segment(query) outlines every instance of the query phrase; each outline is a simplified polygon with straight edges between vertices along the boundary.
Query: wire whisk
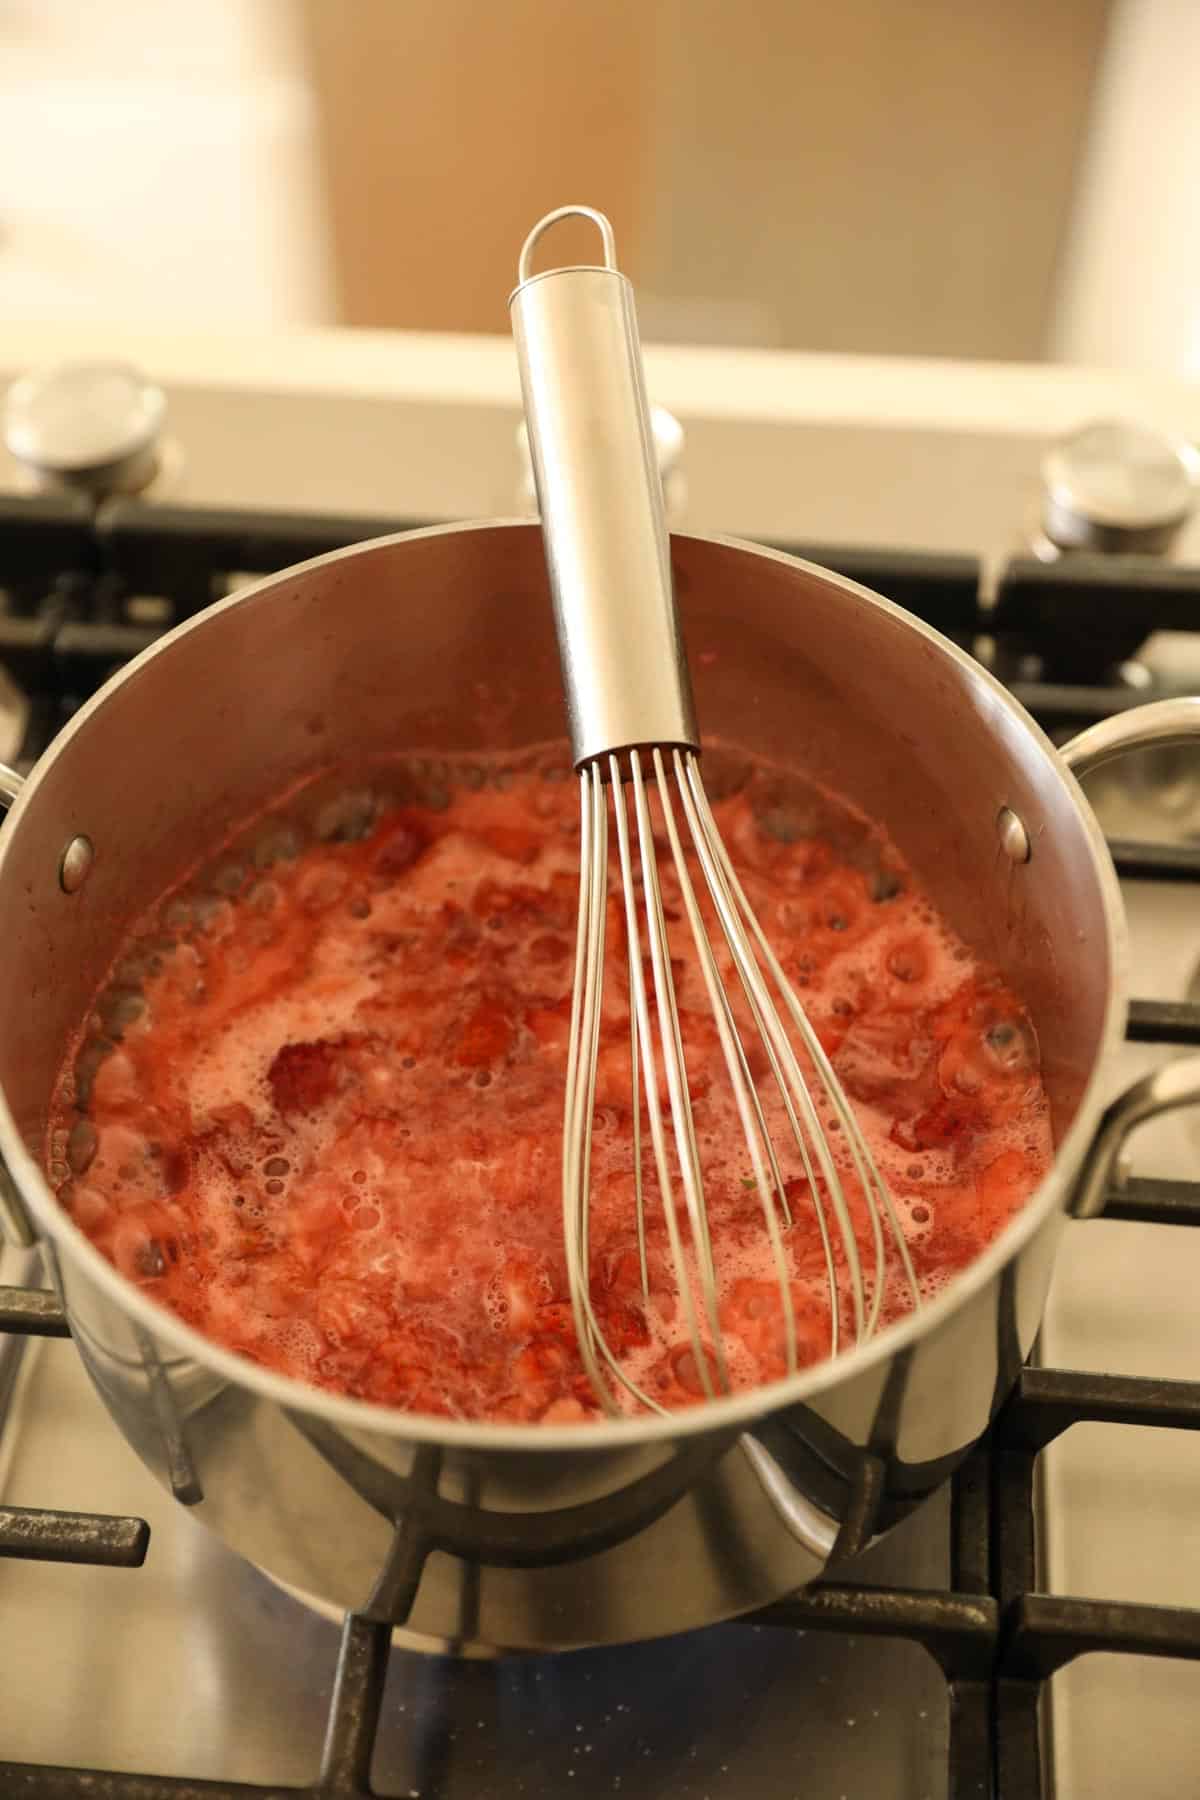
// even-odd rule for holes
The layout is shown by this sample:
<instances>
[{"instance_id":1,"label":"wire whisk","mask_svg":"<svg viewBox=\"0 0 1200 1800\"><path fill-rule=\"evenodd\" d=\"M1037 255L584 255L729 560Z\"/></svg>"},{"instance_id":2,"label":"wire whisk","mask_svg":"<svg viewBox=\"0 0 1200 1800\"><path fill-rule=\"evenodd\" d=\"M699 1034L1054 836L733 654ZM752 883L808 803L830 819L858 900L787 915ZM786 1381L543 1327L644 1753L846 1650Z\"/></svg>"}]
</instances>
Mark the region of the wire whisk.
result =
<instances>
[{"instance_id":1,"label":"wire whisk","mask_svg":"<svg viewBox=\"0 0 1200 1800\"><path fill-rule=\"evenodd\" d=\"M915 1307L921 1296L907 1243L885 1182L827 1054L751 906L717 826L702 780L690 681L680 635L631 289L617 269L609 221L586 207L566 207L540 221L523 248L512 310L581 801L579 906L564 1112L562 1187L564 1248L574 1324L584 1367L605 1411L666 1410L628 1371L607 1341L592 1295L590 1232L594 1124L613 844L627 957L631 1144L640 1283L649 1300L647 1198L653 1190L664 1222L673 1277L701 1388L709 1399L734 1388L721 1323L721 1296L658 858L678 896L744 1139L781 1300L785 1370L801 1366L788 1237L794 1221L785 1166L803 1170L802 1201L814 1210L829 1298L828 1353L841 1349L843 1297L854 1342L863 1342L877 1329L894 1264ZM604 264L531 274L531 251L546 228L569 213L589 217L602 232ZM850 1194L861 1196L866 1243L860 1246ZM651 793L661 818L662 840L656 838Z\"/></svg>"}]
</instances>

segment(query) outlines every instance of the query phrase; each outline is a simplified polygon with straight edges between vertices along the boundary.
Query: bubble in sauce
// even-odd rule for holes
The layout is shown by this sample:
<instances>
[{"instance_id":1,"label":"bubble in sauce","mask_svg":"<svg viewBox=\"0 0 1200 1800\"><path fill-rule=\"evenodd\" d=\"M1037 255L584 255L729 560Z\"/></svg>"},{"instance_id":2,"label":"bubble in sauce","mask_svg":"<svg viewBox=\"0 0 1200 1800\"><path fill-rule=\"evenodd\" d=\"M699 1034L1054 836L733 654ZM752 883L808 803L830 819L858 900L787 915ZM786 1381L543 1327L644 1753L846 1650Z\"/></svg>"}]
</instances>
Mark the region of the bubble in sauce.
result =
<instances>
[{"instance_id":1,"label":"bubble in sauce","mask_svg":"<svg viewBox=\"0 0 1200 1800\"><path fill-rule=\"evenodd\" d=\"M266 870L278 863L294 860L301 852L303 841L299 828L294 823L274 823L256 838L251 854L255 867L260 870Z\"/></svg>"},{"instance_id":2,"label":"bubble in sauce","mask_svg":"<svg viewBox=\"0 0 1200 1800\"><path fill-rule=\"evenodd\" d=\"M227 862L218 867L212 878L212 886L217 893L231 898L241 892L247 878L247 871L245 865L239 862Z\"/></svg>"},{"instance_id":3,"label":"bubble in sauce","mask_svg":"<svg viewBox=\"0 0 1200 1800\"><path fill-rule=\"evenodd\" d=\"M986 1047L997 1066L1009 1074L1036 1068L1039 1060L1037 1041L1032 1027L1027 1020L1009 1017L998 1021L989 1027L985 1034Z\"/></svg>"},{"instance_id":4,"label":"bubble in sauce","mask_svg":"<svg viewBox=\"0 0 1200 1800\"><path fill-rule=\"evenodd\" d=\"M894 900L904 892L904 884L900 875L892 869L881 868L871 874L868 881L868 891L871 901L876 904L882 904Z\"/></svg>"},{"instance_id":5,"label":"bubble in sauce","mask_svg":"<svg viewBox=\"0 0 1200 1800\"><path fill-rule=\"evenodd\" d=\"M84 1175L95 1157L98 1141L96 1130L91 1121L81 1117L75 1121L66 1137L65 1144L66 1159L75 1175Z\"/></svg>"},{"instance_id":6,"label":"bubble in sauce","mask_svg":"<svg viewBox=\"0 0 1200 1800\"><path fill-rule=\"evenodd\" d=\"M338 795L324 804L317 813L315 823L316 837L325 842L354 843L368 836L375 824L378 814L377 797L370 790L353 790Z\"/></svg>"},{"instance_id":7,"label":"bubble in sauce","mask_svg":"<svg viewBox=\"0 0 1200 1800\"><path fill-rule=\"evenodd\" d=\"M926 960L922 947L911 939L894 947L887 956L886 965L890 974L903 983L909 984L921 981L926 973Z\"/></svg>"},{"instance_id":8,"label":"bubble in sauce","mask_svg":"<svg viewBox=\"0 0 1200 1800\"><path fill-rule=\"evenodd\" d=\"M233 906L228 898L215 892L198 895L193 904L193 914L195 922L203 933L215 936L225 936L232 930L235 916Z\"/></svg>"},{"instance_id":9,"label":"bubble in sauce","mask_svg":"<svg viewBox=\"0 0 1200 1800\"><path fill-rule=\"evenodd\" d=\"M113 1052L114 1045L110 1039L93 1037L87 1040L77 1056L74 1066L74 1100L77 1107L86 1108L90 1100L92 1084L100 1064Z\"/></svg>"},{"instance_id":10,"label":"bubble in sauce","mask_svg":"<svg viewBox=\"0 0 1200 1800\"><path fill-rule=\"evenodd\" d=\"M101 994L97 1003L97 1013L103 1030L108 1038L119 1040L128 1028L139 1020L145 1012L146 1004L144 993L129 987L111 987Z\"/></svg>"}]
</instances>

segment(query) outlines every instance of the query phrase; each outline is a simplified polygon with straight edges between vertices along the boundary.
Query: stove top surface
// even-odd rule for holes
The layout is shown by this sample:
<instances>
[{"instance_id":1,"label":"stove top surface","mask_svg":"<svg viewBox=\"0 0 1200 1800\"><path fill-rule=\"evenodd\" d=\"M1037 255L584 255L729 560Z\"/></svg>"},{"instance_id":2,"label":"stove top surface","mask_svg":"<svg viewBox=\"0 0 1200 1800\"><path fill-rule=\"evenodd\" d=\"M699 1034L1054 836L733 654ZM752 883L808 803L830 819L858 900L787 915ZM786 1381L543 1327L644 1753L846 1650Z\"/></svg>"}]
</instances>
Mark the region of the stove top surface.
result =
<instances>
[{"instance_id":1,"label":"stove top surface","mask_svg":"<svg viewBox=\"0 0 1200 1800\"><path fill-rule=\"evenodd\" d=\"M27 1358L3 1476L4 1503L141 1515L151 1526L150 1552L141 1571L8 1562L0 1575L4 1702L0 1754L11 1761L148 1771L214 1781L304 1785L317 1777L339 1643L339 1627L312 1613L238 1558L158 1489L114 1430L68 1342L45 1342ZM374 1771L378 1793L478 1800L548 1800L567 1794L755 1796L851 1794L898 1800L946 1794L946 1683L918 1644L762 1625L731 1625L632 1647L473 1662L394 1649L390 1658ZM846 1574L855 1579L936 1588L947 1578L944 1495Z\"/></svg>"},{"instance_id":2,"label":"stove top surface","mask_svg":"<svg viewBox=\"0 0 1200 1800\"><path fill-rule=\"evenodd\" d=\"M1191 1729L1200 1683L1200 1546L1194 1501L1200 1470L1193 1302L1200 1271L1200 1233L1157 1222L1174 1194L1177 1218L1200 1222L1200 1197L1184 1180L1195 1167L1200 1127L1183 1115L1141 1133L1123 1217L1068 1227L1038 1353L996 1435L953 1486L825 1587L751 1620L652 1644L554 1657L466 1663L385 1647L376 1628L327 1622L232 1555L152 1483L95 1398L68 1342L0 1336L0 1365L14 1381L0 1437L0 1550L12 1548L19 1507L135 1516L150 1523L149 1553L141 1570L0 1558L0 1791L33 1800L185 1797L304 1790L346 1800L366 1792L353 1729L379 1727L371 1778L379 1794L495 1798L601 1794L961 1800L994 1787L1003 1800L1178 1796L1196 1772ZM87 692L159 630L256 572L373 531L375 521L173 511L149 502L115 502L97 522L79 507L10 500L0 515L0 660L26 697L7 710L8 754L29 760ZM966 642L992 635L1001 667L1049 728L1064 733L1135 695L1111 679L1113 650L1141 655L1149 684L1167 692L1200 686L1194 639L1147 640L1150 626L1176 632L1196 615L1200 573L1152 564L1061 569L1014 560L990 593L974 558L805 546L806 551L896 597ZM1192 879L1200 873L1200 757L1132 764L1096 779L1095 796L1109 836L1120 841L1139 1000L1190 1000L1200 947ZM1113 1086L1200 1041L1200 1009L1179 1016L1164 1049L1160 1019L1144 1006ZM0 1280L38 1280L8 1251ZM338 1728L324 1749L331 1698L340 1682ZM1107 662L1087 653L1103 613ZM144 1784L121 1787L124 1771L153 1772Z\"/></svg>"}]
</instances>

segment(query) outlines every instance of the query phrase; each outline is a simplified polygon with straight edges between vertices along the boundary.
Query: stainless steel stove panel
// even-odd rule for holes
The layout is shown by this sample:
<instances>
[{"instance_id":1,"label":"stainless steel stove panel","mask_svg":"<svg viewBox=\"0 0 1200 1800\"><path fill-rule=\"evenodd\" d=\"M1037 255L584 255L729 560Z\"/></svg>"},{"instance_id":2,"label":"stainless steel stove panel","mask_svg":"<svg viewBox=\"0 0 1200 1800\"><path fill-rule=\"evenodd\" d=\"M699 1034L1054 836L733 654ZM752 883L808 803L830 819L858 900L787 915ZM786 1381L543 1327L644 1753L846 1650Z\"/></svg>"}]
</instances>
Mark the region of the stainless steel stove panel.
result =
<instances>
[{"instance_id":1,"label":"stainless steel stove panel","mask_svg":"<svg viewBox=\"0 0 1200 1800\"><path fill-rule=\"evenodd\" d=\"M139 1514L151 1523L151 1550L140 1572L0 1561L0 1748L7 1759L224 1779L300 1784L316 1776L339 1632L245 1564L157 1487L111 1426L68 1341L32 1343L19 1379L15 1429L3 1435L0 1490L7 1503ZM730 1800L871 1796L871 1800L943 1800L946 1793L946 1687L933 1664L916 1645L735 1625L634 1647L470 1664L394 1650L374 1773L380 1793L452 1800L556 1800L575 1791L647 1800L667 1795ZM933 1587L945 1584L945 1494L847 1572L848 1578Z\"/></svg>"}]
</instances>

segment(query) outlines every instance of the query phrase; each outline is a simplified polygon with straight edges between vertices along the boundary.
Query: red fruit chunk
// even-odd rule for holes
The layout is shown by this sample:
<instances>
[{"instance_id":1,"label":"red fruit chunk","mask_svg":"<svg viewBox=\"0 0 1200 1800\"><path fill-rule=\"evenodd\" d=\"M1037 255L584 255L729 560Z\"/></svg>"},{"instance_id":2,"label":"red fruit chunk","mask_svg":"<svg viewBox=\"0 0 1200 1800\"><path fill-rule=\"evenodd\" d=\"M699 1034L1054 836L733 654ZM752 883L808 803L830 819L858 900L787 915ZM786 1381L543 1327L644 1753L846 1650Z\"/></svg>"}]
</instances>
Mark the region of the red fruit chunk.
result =
<instances>
[{"instance_id":1,"label":"red fruit chunk","mask_svg":"<svg viewBox=\"0 0 1200 1800\"><path fill-rule=\"evenodd\" d=\"M531 941L528 947L528 954L532 962L544 967L562 963L565 970L573 949L566 938L561 935L553 933L544 933Z\"/></svg>"},{"instance_id":2,"label":"red fruit chunk","mask_svg":"<svg viewBox=\"0 0 1200 1800\"><path fill-rule=\"evenodd\" d=\"M515 1250L506 1257L502 1269L495 1282L495 1288L501 1304L508 1334L519 1339L526 1337L538 1320L539 1310L552 1300L552 1281L546 1259L527 1251Z\"/></svg>"},{"instance_id":3,"label":"red fruit chunk","mask_svg":"<svg viewBox=\"0 0 1200 1800\"><path fill-rule=\"evenodd\" d=\"M502 1060L508 1054L513 1042L515 1030L510 1011L501 1000L484 998L478 1002L468 1017L450 1054L452 1060L463 1067L482 1069Z\"/></svg>"},{"instance_id":4,"label":"red fruit chunk","mask_svg":"<svg viewBox=\"0 0 1200 1800\"><path fill-rule=\"evenodd\" d=\"M928 958L925 950L919 941L911 938L895 944L887 955L886 966L889 975L899 982L906 984L920 984L928 975Z\"/></svg>"},{"instance_id":5,"label":"red fruit chunk","mask_svg":"<svg viewBox=\"0 0 1200 1800\"><path fill-rule=\"evenodd\" d=\"M564 1000L552 1006L538 1006L528 1008L525 1013L525 1022L541 1046L556 1051L565 1051L568 1042L571 1002L568 995Z\"/></svg>"},{"instance_id":6,"label":"red fruit chunk","mask_svg":"<svg viewBox=\"0 0 1200 1800\"><path fill-rule=\"evenodd\" d=\"M1012 1149L1003 1153L980 1171L977 1177L977 1190L979 1199L990 1215L1002 1222L1026 1197L1032 1184L1028 1158L1019 1150Z\"/></svg>"},{"instance_id":7,"label":"red fruit chunk","mask_svg":"<svg viewBox=\"0 0 1200 1800\"><path fill-rule=\"evenodd\" d=\"M506 930L513 929L526 938L547 929L562 931L570 927L572 916L572 904L552 887L545 889L518 882L501 882L485 878L476 889L471 908L477 916L494 929L493 921Z\"/></svg>"},{"instance_id":8,"label":"red fruit chunk","mask_svg":"<svg viewBox=\"0 0 1200 1800\"><path fill-rule=\"evenodd\" d=\"M932 1149L949 1150L960 1156L972 1148L979 1135L983 1121L982 1109L967 1102L943 1098L914 1118L897 1120L892 1129L891 1138L905 1149L915 1152Z\"/></svg>"},{"instance_id":9,"label":"red fruit chunk","mask_svg":"<svg viewBox=\"0 0 1200 1800\"><path fill-rule=\"evenodd\" d=\"M780 1377L787 1371L787 1325L782 1292L778 1282L743 1279L734 1284L721 1310L722 1328L753 1354L764 1377ZM814 1361L828 1345L828 1301L817 1297L795 1282L790 1287L798 1366Z\"/></svg>"},{"instance_id":10,"label":"red fruit chunk","mask_svg":"<svg viewBox=\"0 0 1200 1800\"><path fill-rule=\"evenodd\" d=\"M550 1334L538 1334L531 1338L513 1362L513 1370L520 1384L533 1386L546 1381L557 1385L569 1368L569 1353L558 1335Z\"/></svg>"},{"instance_id":11,"label":"red fruit chunk","mask_svg":"<svg viewBox=\"0 0 1200 1800\"><path fill-rule=\"evenodd\" d=\"M529 865L536 861L544 841L543 834L530 828L513 825L493 824L480 833L487 846L497 854L519 864Z\"/></svg>"},{"instance_id":12,"label":"red fruit chunk","mask_svg":"<svg viewBox=\"0 0 1200 1800\"><path fill-rule=\"evenodd\" d=\"M613 1297L594 1299L593 1303L596 1318L603 1336L612 1352L619 1356L635 1348L643 1348L651 1342L650 1330L640 1306L627 1304Z\"/></svg>"},{"instance_id":13,"label":"red fruit chunk","mask_svg":"<svg viewBox=\"0 0 1200 1800\"><path fill-rule=\"evenodd\" d=\"M315 1111L337 1090L339 1044L325 1039L308 1042L287 1044L277 1052L268 1071L268 1078L277 1111L284 1116Z\"/></svg>"},{"instance_id":14,"label":"red fruit chunk","mask_svg":"<svg viewBox=\"0 0 1200 1800\"><path fill-rule=\"evenodd\" d=\"M148 1146L149 1157L157 1172L162 1192L166 1195L179 1194L188 1184L191 1172L191 1154L188 1146L161 1142L151 1141Z\"/></svg>"}]
</instances>

